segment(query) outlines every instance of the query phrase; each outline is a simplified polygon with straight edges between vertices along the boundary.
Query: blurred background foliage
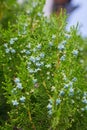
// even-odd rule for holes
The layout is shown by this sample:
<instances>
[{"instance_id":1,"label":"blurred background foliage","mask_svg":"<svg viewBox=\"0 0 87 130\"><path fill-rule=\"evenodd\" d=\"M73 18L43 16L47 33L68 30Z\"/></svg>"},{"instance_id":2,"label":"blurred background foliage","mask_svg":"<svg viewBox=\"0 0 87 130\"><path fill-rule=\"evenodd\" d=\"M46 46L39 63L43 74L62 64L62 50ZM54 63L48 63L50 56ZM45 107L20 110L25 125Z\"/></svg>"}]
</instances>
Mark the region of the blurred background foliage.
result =
<instances>
[{"instance_id":1,"label":"blurred background foliage","mask_svg":"<svg viewBox=\"0 0 87 130\"><path fill-rule=\"evenodd\" d=\"M20 15L21 10L22 12L24 8L24 4L20 6L20 4L15 0L0 0L0 25L1 25L5 28L9 27L8 26L8 22L15 23L16 22L16 18L18 15L19 13Z\"/></svg>"}]
</instances>

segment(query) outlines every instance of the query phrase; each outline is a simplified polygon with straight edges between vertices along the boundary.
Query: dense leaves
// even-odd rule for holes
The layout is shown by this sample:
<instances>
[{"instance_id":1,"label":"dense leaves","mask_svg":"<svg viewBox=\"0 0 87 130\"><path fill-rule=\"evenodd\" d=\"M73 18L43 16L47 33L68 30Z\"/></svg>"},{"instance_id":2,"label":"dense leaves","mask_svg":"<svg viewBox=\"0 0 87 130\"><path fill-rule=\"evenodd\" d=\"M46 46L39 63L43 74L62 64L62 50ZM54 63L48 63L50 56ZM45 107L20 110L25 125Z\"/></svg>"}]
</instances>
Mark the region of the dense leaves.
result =
<instances>
[{"instance_id":1,"label":"dense leaves","mask_svg":"<svg viewBox=\"0 0 87 130\"><path fill-rule=\"evenodd\" d=\"M0 37L1 41L0 46L0 84L1 88L0 89L1 95L0 104L1 108L0 111L5 116L1 116L1 125L0 130L12 130L14 129L23 130L78 130L87 129L87 92L86 71L85 58L83 57L84 53L84 40L77 34L77 30L72 27L70 32L65 31L66 21L66 16L62 17L61 13L59 17L53 16L49 19L45 18L42 13L43 3L45 2L40 2L30 2L30 6L25 4L26 9L25 12L20 15L16 19L16 24L8 24L8 29L1 28L0 31L1 32Z\"/></svg>"}]
</instances>

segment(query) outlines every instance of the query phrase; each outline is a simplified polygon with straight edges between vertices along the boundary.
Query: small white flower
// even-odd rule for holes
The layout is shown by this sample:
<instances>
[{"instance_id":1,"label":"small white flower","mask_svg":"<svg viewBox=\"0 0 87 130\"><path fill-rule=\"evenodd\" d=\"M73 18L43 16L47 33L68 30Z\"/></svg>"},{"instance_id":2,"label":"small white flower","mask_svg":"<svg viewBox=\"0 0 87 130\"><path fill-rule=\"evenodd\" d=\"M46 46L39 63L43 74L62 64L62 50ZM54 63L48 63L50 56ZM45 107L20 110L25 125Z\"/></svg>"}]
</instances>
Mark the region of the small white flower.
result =
<instances>
[{"instance_id":1,"label":"small white flower","mask_svg":"<svg viewBox=\"0 0 87 130\"><path fill-rule=\"evenodd\" d=\"M21 102L25 102L25 98L26 99L23 95L20 99Z\"/></svg>"},{"instance_id":2,"label":"small white flower","mask_svg":"<svg viewBox=\"0 0 87 130\"><path fill-rule=\"evenodd\" d=\"M30 58L30 62L31 60L34 64L36 62L35 57L31 56Z\"/></svg>"},{"instance_id":3,"label":"small white flower","mask_svg":"<svg viewBox=\"0 0 87 130\"><path fill-rule=\"evenodd\" d=\"M27 69L29 70L29 74L30 72L31 74L35 72L34 71L33 69Z\"/></svg>"},{"instance_id":4,"label":"small white flower","mask_svg":"<svg viewBox=\"0 0 87 130\"><path fill-rule=\"evenodd\" d=\"M10 51L10 49L8 47L5 51L7 52L5 53L9 53Z\"/></svg>"},{"instance_id":5,"label":"small white flower","mask_svg":"<svg viewBox=\"0 0 87 130\"><path fill-rule=\"evenodd\" d=\"M44 66L47 68L51 68L51 64L48 64Z\"/></svg>"},{"instance_id":6,"label":"small white flower","mask_svg":"<svg viewBox=\"0 0 87 130\"><path fill-rule=\"evenodd\" d=\"M78 50L73 50L72 53L74 56L77 56L79 52Z\"/></svg>"},{"instance_id":7,"label":"small white flower","mask_svg":"<svg viewBox=\"0 0 87 130\"><path fill-rule=\"evenodd\" d=\"M36 65L38 67L42 66L41 65L41 63L37 62Z\"/></svg>"},{"instance_id":8,"label":"small white flower","mask_svg":"<svg viewBox=\"0 0 87 130\"><path fill-rule=\"evenodd\" d=\"M19 78L15 78L14 81L16 83L20 83L20 79Z\"/></svg>"},{"instance_id":9,"label":"small white flower","mask_svg":"<svg viewBox=\"0 0 87 130\"><path fill-rule=\"evenodd\" d=\"M14 45L14 41L15 42L13 38L11 38L10 41L11 46L13 43Z\"/></svg>"},{"instance_id":10,"label":"small white flower","mask_svg":"<svg viewBox=\"0 0 87 130\"><path fill-rule=\"evenodd\" d=\"M63 44L59 44L58 47L59 50L62 51L66 48L65 47Z\"/></svg>"},{"instance_id":11,"label":"small white flower","mask_svg":"<svg viewBox=\"0 0 87 130\"><path fill-rule=\"evenodd\" d=\"M73 96L74 94L74 89L71 87L69 90L69 96Z\"/></svg>"},{"instance_id":12,"label":"small white flower","mask_svg":"<svg viewBox=\"0 0 87 130\"><path fill-rule=\"evenodd\" d=\"M52 105L49 103L47 106L48 110L52 109Z\"/></svg>"},{"instance_id":13,"label":"small white flower","mask_svg":"<svg viewBox=\"0 0 87 130\"><path fill-rule=\"evenodd\" d=\"M65 93L64 90L61 90L59 94L59 96L64 96Z\"/></svg>"},{"instance_id":14,"label":"small white flower","mask_svg":"<svg viewBox=\"0 0 87 130\"><path fill-rule=\"evenodd\" d=\"M31 53L29 50L27 50L25 51L26 55L27 55Z\"/></svg>"},{"instance_id":15,"label":"small white flower","mask_svg":"<svg viewBox=\"0 0 87 130\"><path fill-rule=\"evenodd\" d=\"M53 46L53 42L49 42L49 46L52 47Z\"/></svg>"},{"instance_id":16,"label":"small white flower","mask_svg":"<svg viewBox=\"0 0 87 130\"><path fill-rule=\"evenodd\" d=\"M17 86L15 86L19 89L23 89L22 84L21 83L17 83Z\"/></svg>"},{"instance_id":17,"label":"small white flower","mask_svg":"<svg viewBox=\"0 0 87 130\"><path fill-rule=\"evenodd\" d=\"M52 114L52 110L49 110L48 113L50 117Z\"/></svg>"},{"instance_id":18,"label":"small white flower","mask_svg":"<svg viewBox=\"0 0 87 130\"><path fill-rule=\"evenodd\" d=\"M87 99L86 98L81 101L85 104L87 104Z\"/></svg>"},{"instance_id":19,"label":"small white flower","mask_svg":"<svg viewBox=\"0 0 87 130\"><path fill-rule=\"evenodd\" d=\"M12 100L13 107L14 106L18 106L18 104L19 104L17 100Z\"/></svg>"},{"instance_id":20,"label":"small white flower","mask_svg":"<svg viewBox=\"0 0 87 130\"><path fill-rule=\"evenodd\" d=\"M44 58L45 54L43 53L41 53L40 56L42 58Z\"/></svg>"},{"instance_id":21,"label":"small white flower","mask_svg":"<svg viewBox=\"0 0 87 130\"><path fill-rule=\"evenodd\" d=\"M35 59L36 61L40 61L40 57L36 57Z\"/></svg>"},{"instance_id":22,"label":"small white flower","mask_svg":"<svg viewBox=\"0 0 87 130\"><path fill-rule=\"evenodd\" d=\"M65 61L66 55L62 55L64 56L61 56L60 61Z\"/></svg>"},{"instance_id":23,"label":"small white flower","mask_svg":"<svg viewBox=\"0 0 87 130\"><path fill-rule=\"evenodd\" d=\"M72 80L72 82L76 82L77 80L77 78L75 76Z\"/></svg>"},{"instance_id":24,"label":"small white flower","mask_svg":"<svg viewBox=\"0 0 87 130\"><path fill-rule=\"evenodd\" d=\"M39 49L41 49L41 44L38 44L37 47Z\"/></svg>"},{"instance_id":25,"label":"small white flower","mask_svg":"<svg viewBox=\"0 0 87 130\"><path fill-rule=\"evenodd\" d=\"M60 43L63 45L67 44L66 40L64 40Z\"/></svg>"},{"instance_id":26,"label":"small white flower","mask_svg":"<svg viewBox=\"0 0 87 130\"><path fill-rule=\"evenodd\" d=\"M85 108L81 108L81 111L85 111Z\"/></svg>"},{"instance_id":27,"label":"small white flower","mask_svg":"<svg viewBox=\"0 0 87 130\"><path fill-rule=\"evenodd\" d=\"M64 87L66 90L69 86L69 84L65 84Z\"/></svg>"},{"instance_id":28,"label":"small white flower","mask_svg":"<svg viewBox=\"0 0 87 130\"><path fill-rule=\"evenodd\" d=\"M11 49L11 53L14 53L12 54L16 53L15 49Z\"/></svg>"},{"instance_id":29,"label":"small white flower","mask_svg":"<svg viewBox=\"0 0 87 130\"><path fill-rule=\"evenodd\" d=\"M4 47L6 47L7 49L8 45L7 43L6 43L4 43Z\"/></svg>"},{"instance_id":30,"label":"small white flower","mask_svg":"<svg viewBox=\"0 0 87 130\"><path fill-rule=\"evenodd\" d=\"M75 92L73 91L75 90L71 87L69 91L71 93Z\"/></svg>"},{"instance_id":31,"label":"small white flower","mask_svg":"<svg viewBox=\"0 0 87 130\"><path fill-rule=\"evenodd\" d=\"M31 48L31 44L29 43L27 46L27 48L31 49L29 48Z\"/></svg>"},{"instance_id":32,"label":"small white flower","mask_svg":"<svg viewBox=\"0 0 87 130\"><path fill-rule=\"evenodd\" d=\"M56 105L58 105L62 102L61 101L60 99L56 99Z\"/></svg>"}]
</instances>

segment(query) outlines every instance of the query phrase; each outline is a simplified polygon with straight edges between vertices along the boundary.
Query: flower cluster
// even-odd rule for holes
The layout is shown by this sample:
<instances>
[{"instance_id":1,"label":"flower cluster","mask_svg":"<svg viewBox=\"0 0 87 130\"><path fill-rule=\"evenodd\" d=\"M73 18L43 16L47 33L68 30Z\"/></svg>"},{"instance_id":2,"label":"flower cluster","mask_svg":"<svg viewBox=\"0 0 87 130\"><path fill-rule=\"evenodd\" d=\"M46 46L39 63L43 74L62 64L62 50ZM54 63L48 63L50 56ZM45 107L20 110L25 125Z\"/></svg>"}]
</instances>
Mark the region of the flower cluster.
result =
<instances>
[{"instance_id":1,"label":"flower cluster","mask_svg":"<svg viewBox=\"0 0 87 130\"><path fill-rule=\"evenodd\" d=\"M49 104L47 106L49 116L53 115L52 114L52 103L53 103L52 99L49 99Z\"/></svg>"},{"instance_id":2,"label":"flower cluster","mask_svg":"<svg viewBox=\"0 0 87 130\"><path fill-rule=\"evenodd\" d=\"M12 46L18 39L16 36L15 38L11 38L9 42L9 45L8 44L8 43L4 43L5 51L8 55L10 53L15 54L16 52L16 51ZM10 45L10 48L9 46Z\"/></svg>"},{"instance_id":3,"label":"flower cluster","mask_svg":"<svg viewBox=\"0 0 87 130\"><path fill-rule=\"evenodd\" d=\"M17 89L22 90L23 89L22 84L20 81L20 78L15 78L14 81L16 85L16 88L13 88L11 92L14 94L15 94L19 93L17 91ZM14 106L18 106L19 104L19 102L24 103L26 98L24 98L26 97L22 95L19 99L19 100L16 99L12 100L13 107ZM16 96L16 98L17 98L17 97Z\"/></svg>"}]
</instances>

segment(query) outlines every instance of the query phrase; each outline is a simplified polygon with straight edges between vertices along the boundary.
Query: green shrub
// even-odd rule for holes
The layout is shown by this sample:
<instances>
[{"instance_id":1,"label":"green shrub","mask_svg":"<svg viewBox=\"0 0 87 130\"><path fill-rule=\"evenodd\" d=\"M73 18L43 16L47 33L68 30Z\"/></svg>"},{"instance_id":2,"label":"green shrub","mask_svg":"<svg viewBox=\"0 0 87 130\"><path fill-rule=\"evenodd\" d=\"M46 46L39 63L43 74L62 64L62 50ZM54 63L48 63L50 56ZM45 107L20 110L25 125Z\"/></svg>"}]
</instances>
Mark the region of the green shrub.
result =
<instances>
[{"instance_id":1,"label":"green shrub","mask_svg":"<svg viewBox=\"0 0 87 130\"><path fill-rule=\"evenodd\" d=\"M1 34L0 39L1 39L0 50L0 56L1 54L0 60L1 64L0 65L1 70L0 72L1 76L0 80L1 84L1 89L3 93L5 103L7 107L4 114L8 114L7 120L4 120L0 129L3 130L12 130L17 128L24 130L83 130L87 130L87 96L86 77L85 79L86 72L85 65L83 59L83 47L84 41L77 33L76 29L72 28L70 32L65 31L66 21L66 16L62 18L61 14L57 19L54 15L49 19L43 17L43 13L41 11L43 5L40 1L35 3L31 3L32 6L23 14L17 18L17 22L13 25L9 24L9 26L7 30L0 29ZM1 98L0 105L4 106L3 100ZM25 9L28 9L27 5Z\"/></svg>"}]
</instances>

